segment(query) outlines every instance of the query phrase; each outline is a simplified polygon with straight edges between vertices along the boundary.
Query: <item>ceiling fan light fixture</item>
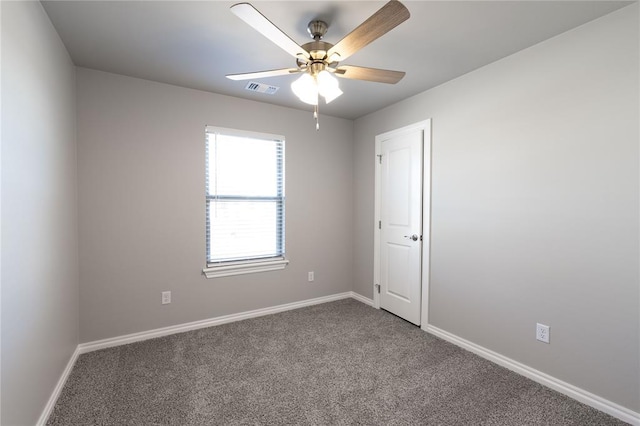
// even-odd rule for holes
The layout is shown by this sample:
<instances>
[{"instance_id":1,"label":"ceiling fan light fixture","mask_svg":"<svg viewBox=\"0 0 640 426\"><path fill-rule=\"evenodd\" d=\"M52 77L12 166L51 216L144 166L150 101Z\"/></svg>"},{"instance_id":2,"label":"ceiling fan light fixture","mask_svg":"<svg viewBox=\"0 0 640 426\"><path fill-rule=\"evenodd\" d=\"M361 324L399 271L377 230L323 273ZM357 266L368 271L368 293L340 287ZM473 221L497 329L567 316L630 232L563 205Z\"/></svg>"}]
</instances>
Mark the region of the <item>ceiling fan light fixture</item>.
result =
<instances>
[{"instance_id":1,"label":"ceiling fan light fixture","mask_svg":"<svg viewBox=\"0 0 640 426\"><path fill-rule=\"evenodd\" d=\"M339 86L338 80L326 70L322 70L314 77L309 73L305 73L291 84L292 92L303 102L312 105L318 105L318 95L323 96L327 104L343 94Z\"/></svg>"},{"instance_id":2,"label":"ceiling fan light fixture","mask_svg":"<svg viewBox=\"0 0 640 426\"><path fill-rule=\"evenodd\" d=\"M343 92L340 88L335 88L324 94L325 102L328 104L332 101L344 93Z\"/></svg>"},{"instance_id":3,"label":"ceiling fan light fixture","mask_svg":"<svg viewBox=\"0 0 640 426\"><path fill-rule=\"evenodd\" d=\"M303 102L312 105L318 105L318 87L315 79L308 73L304 73L301 77L297 79L291 84L291 88L295 95Z\"/></svg>"},{"instance_id":4,"label":"ceiling fan light fixture","mask_svg":"<svg viewBox=\"0 0 640 426\"><path fill-rule=\"evenodd\" d=\"M337 79L329 72L325 70L321 70L318 74L316 78L318 85L318 90L319 94L323 96L327 104L343 94L342 90L339 88L339 84Z\"/></svg>"}]
</instances>

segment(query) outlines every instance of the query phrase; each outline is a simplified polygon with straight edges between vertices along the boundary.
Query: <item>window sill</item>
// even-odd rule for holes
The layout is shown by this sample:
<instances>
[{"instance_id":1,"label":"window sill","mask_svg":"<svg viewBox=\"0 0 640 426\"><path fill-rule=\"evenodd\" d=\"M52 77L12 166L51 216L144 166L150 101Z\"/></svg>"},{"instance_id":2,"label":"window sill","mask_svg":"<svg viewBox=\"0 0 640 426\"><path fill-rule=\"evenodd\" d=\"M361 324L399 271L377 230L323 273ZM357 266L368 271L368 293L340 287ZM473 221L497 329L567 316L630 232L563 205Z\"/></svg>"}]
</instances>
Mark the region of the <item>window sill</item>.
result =
<instances>
[{"instance_id":1,"label":"window sill","mask_svg":"<svg viewBox=\"0 0 640 426\"><path fill-rule=\"evenodd\" d=\"M271 271L284 269L289 262L287 259L278 259L278 260L250 262L227 265L221 266L207 267L203 269L203 273L208 279L229 276L246 274Z\"/></svg>"}]
</instances>

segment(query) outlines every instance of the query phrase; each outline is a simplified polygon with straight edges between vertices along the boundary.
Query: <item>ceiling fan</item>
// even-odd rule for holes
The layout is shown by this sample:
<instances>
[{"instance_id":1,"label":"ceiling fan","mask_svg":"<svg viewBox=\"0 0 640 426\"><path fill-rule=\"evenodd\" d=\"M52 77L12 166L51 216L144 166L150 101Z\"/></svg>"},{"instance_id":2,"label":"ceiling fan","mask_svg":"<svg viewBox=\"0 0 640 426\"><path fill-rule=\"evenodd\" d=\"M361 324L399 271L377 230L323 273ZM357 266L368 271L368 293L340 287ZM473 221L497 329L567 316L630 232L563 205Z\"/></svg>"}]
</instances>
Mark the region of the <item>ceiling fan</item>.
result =
<instances>
[{"instance_id":1,"label":"ceiling fan","mask_svg":"<svg viewBox=\"0 0 640 426\"><path fill-rule=\"evenodd\" d=\"M239 3L232 6L231 11L237 16L291 55L296 59L296 67L237 74L230 74L225 77L234 80L243 80L295 74L303 75L291 84L292 90L302 101L315 106L316 129L318 129L318 98L320 94L327 104L342 94L337 81L333 76L345 78L392 84L399 82L404 76L405 72L338 64L369 44L379 38L409 18L410 14L407 8L399 0L391 0L336 44L321 41L328 29L327 23L320 20L309 21L307 29L313 40L300 46L249 3Z\"/></svg>"}]
</instances>

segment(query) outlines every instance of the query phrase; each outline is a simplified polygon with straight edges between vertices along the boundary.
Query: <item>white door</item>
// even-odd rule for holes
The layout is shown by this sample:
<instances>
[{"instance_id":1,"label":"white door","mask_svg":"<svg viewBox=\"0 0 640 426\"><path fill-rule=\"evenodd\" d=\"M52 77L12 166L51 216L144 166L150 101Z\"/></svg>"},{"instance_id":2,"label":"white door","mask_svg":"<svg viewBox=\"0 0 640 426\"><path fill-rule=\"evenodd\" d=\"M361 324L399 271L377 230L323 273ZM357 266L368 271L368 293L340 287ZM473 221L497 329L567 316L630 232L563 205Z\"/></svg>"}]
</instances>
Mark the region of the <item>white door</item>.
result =
<instances>
[{"instance_id":1,"label":"white door","mask_svg":"<svg viewBox=\"0 0 640 426\"><path fill-rule=\"evenodd\" d=\"M379 140L378 165L380 169L379 178L379 278L380 290L379 301L380 307L417 325L421 323L421 314L422 212L423 152L424 128L401 130L382 135Z\"/></svg>"}]
</instances>

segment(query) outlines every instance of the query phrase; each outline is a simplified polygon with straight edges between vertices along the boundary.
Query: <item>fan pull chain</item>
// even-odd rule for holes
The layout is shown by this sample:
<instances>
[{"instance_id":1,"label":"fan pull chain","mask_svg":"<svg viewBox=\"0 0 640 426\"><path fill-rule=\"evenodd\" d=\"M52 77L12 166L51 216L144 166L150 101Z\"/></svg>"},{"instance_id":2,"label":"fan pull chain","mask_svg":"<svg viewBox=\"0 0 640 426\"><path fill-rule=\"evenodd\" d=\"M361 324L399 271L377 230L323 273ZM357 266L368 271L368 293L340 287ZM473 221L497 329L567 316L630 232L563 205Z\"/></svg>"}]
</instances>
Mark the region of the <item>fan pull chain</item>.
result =
<instances>
[{"instance_id":1,"label":"fan pull chain","mask_svg":"<svg viewBox=\"0 0 640 426\"><path fill-rule=\"evenodd\" d=\"M317 102L314 108L314 113L313 115L316 121L316 131L319 131L319 117L318 110L319 112L318 104Z\"/></svg>"}]
</instances>

